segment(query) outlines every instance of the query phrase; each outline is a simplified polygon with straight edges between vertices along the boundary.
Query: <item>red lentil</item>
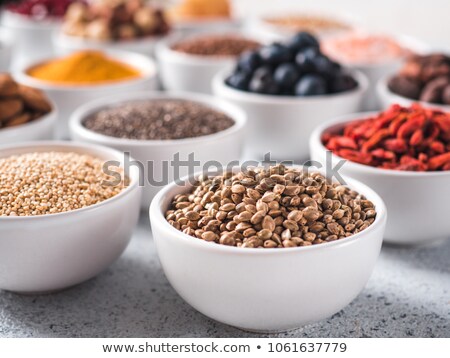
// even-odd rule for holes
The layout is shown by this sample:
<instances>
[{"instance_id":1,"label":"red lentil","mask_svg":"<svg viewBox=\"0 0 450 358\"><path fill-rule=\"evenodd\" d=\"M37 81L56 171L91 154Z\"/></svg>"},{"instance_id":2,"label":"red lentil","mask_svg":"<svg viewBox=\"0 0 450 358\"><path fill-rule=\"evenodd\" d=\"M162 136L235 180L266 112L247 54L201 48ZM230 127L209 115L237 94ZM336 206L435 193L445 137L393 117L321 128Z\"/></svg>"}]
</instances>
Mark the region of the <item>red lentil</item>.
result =
<instances>
[{"instance_id":1,"label":"red lentil","mask_svg":"<svg viewBox=\"0 0 450 358\"><path fill-rule=\"evenodd\" d=\"M387 110L369 118L354 121L347 124L338 131L323 134L322 141L326 148L342 158L358 163L380 168L409 171L443 171L450 170L450 114L434 109L426 109L416 103L409 107L402 107L398 105L393 105Z\"/></svg>"}]
</instances>

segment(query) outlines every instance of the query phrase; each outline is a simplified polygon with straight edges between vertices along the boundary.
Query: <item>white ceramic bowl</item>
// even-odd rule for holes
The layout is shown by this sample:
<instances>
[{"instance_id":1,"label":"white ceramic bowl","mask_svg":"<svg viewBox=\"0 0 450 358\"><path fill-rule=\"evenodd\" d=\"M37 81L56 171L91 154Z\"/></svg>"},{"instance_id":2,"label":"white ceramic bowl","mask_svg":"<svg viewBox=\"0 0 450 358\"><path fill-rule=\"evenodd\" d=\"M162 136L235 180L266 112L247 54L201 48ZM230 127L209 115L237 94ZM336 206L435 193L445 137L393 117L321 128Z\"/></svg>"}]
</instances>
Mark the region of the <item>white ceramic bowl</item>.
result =
<instances>
[{"instance_id":1,"label":"white ceramic bowl","mask_svg":"<svg viewBox=\"0 0 450 358\"><path fill-rule=\"evenodd\" d=\"M76 51L89 49L106 50L115 50L139 53L148 57L154 56L155 44L166 36L151 36L132 40L120 41L99 41L63 34L59 29L52 34L53 43L56 53L63 55Z\"/></svg>"},{"instance_id":2,"label":"white ceramic bowl","mask_svg":"<svg viewBox=\"0 0 450 358\"><path fill-rule=\"evenodd\" d=\"M369 79L369 86L363 100L362 110L369 111L377 110L383 107L378 97L376 88L379 80L384 77L393 73L396 73L402 67L405 57L402 57L388 62L369 64L355 64L340 62L342 64L350 68L352 68L362 72ZM399 44L405 48L415 53L425 53L429 50L426 45L415 39L407 36L397 36L394 37Z\"/></svg>"},{"instance_id":3,"label":"white ceramic bowl","mask_svg":"<svg viewBox=\"0 0 450 358\"><path fill-rule=\"evenodd\" d=\"M141 189L138 185L139 172L133 169L129 175L131 184L116 196L101 203L69 212L31 217L0 217L0 289L23 293L40 293L58 290L78 284L95 276L106 268L119 257L128 244L139 214L139 204L141 197ZM105 160L115 160L123 164L123 158L120 152L104 147L64 142L29 142L29 143L0 147L0 157L31 152L58 151L90 154Z\"/></svg>"},{"instance_id":4,"label":"white ceramic bowl","mask_svg":"<svg viewBox=\"0 0 450 358\"><path fill-rule=\"evenodd\" d=\"M285 331L325 319L339 311L351 302L362 290L370 277L380 251L386 219L385 205L377 194L362 183L348 179L348 184L374 202L378 213L375 221L369 228L353 236L330 243L321 244L316 246L280 249L245 249L210 243L189 236L175 229L165 220L164 213L175 195L189 191L189 181L184 180L182 185L172 183L158 193L149 209L153 235L160 260L167 278L179 295L195 309L214 320L246 330L265 332Z\"/></svg>"},{"instance_id":5,"label":"white ceramic bowl","mask_svg":"<svg viewBox=\"0 0 450 358\"><path fill-rule=\"evenodd\" d=\"M222 70L233 66L236 61L236 57L232 56L201 56L188 54L173 50L171 47L176 43L183 40L186 37L174 36L159 43L156 48L156 58L158 62L158 67L162 84L166 90L175 91L186 91L203 93L208 94L212 94L212 80L215 75ZM205 36L205 32L200 34L192 35L186 38L192 38Z\"/></svg>"},{"instance_id":6,"label":"white ceramic bowl","mask_svg":"<svg viewBox=\"0 0 450 358\"><path fill-rule=\"evenodd\" d=\"M0 27L0 72L9 72L10 70L11 61L13 54L14 42L13 37L7 34L4 29Z\"/></svg>"},{"instance_id":7,"label":"white ceramic bowl","mask_svg":"<svg viewBox=\"0 0 450 358\"><path fill-rule=\"evenodd\" d=\"M0 129L0 141L1 145L32 141L50 140L54 138L55 129L58 117L58 111L55 104L51 103L52 107L52 111L49 113L37 119L25 124L8 128Z\"/></svg>"},{"instance_id":8,"label":"white ceramic bowl","mask_svg":"<svg viewBox=\"0 0 450 358\"><path fill-rule=\"evenodd\" d=\"M259 160L266 154L270 152L271 158L277 160L299 161L308 159L309 153L309 137L315 127L330 118L360 110L362 99L368 86L368 82L364 75L356 71L350 72L359 84L356 89L337 94L305 97L261 95L234 89L224 82L229 73L227 70L216 75L213 80L213 90L214 94L239 106L247 112L249 123L246 133L246 144L245 157Z\"/></svg>"},{"instance_id":9,"label":"white ceramic bowl","mask_svg":"<svg viewBox=\"0 0 450 358\"><path fill-rule=\"evenodd\" d=\"M403 106L409 106L414 103L418 103L425 107L434 108L447 112L450 112L450 105L445 105L426 102L415 100L402 96L392 92L388 87L388 83L391 75L382 78L378 81L376 89L379 101L380 101L384 108L386 108L393 104L399 104Z\"/></svg>"},{"instance_id":10,"label":"white ceramic bowl","mask_svg":"<svg viewBox=\"0 0 450 358\"><path fill-rule=\"evenodd\" d=\"M52 56L54 52L51 39L51 35L61 24L61 20L53 19L38 21L31 19L26 16L18 14L8 11L4 11L1 17L1 24L13 38L16 45L16 49L13 63L14 69L18 68L26 63L35 62Z\"/></svg>"},{"instance_id":11,"label":"white ceramic bowl","mask_svg":"<svg viewBox=\"0 0 450 358\"><path fill-rule=\"evenodd\" d=\"M441 239L450 238L450 225L448 203L450 199L450 171L444 172L416 172L381 169L348 161L347 160L339 171L344 175L361 181L377 192L385 201L389 215L385 236L385 242L400 244L419 244ZM312 160L325 164L327 160L327 150L322 143L321 138L323 133L340 129L348 122L358 119L370 117L376 112L367 112L344 116L333 120L319 126L311 136L310 143ZM329 161L333 166L344 159L332 153Z\"/></svg>"},{"instance_id":12,"label":"white ceramic bowl","mask_svg":"<svg viewBox=\"0 0 450 358\"><path fill-rule=\"evenodd\" d=\"M24 66L15 74L17 81L26 85L37 88L43 91L57 104L59 112L59 119L56 131L56 137L60 139L68 138L69 134L68 122L71 114L80 106L88 102L101 97L109 96L143 90L154 90L157 86L156 67L153 61L144 55L126 52L114 51L106 51L106 53L113 58L132 66L142 72L142 76L138 78L128 80L88 85L72 85L56 84L34 78L28 75L27 70L38 64L34 62Z\"/></svg>"},{"instance_id":13,"label":"white ceramic bowl","mask_svg":"<svg viewBox=\"0 0 450 358\"><path fill-rule=\"evenodd\" d=\"M224 166L241 158L246 120L245 113L231 104L211 96L206 95L183 93L155 93L136 93L101 99L87 104L75 112L70 121L71 138L74 140L105 145L130 154L134 158L144 165L144 190L142 204L142 208L147 210L154 196L163 186L172 181L195 171L201 170L205 164L214 161ZM201 103L226 114L234 120L235 124L227 130L201 137L173 140L132 140L117 138L96 133L84 127L82 123L84 119L102 109L119 105L129 101L153 100L156 99L182 99ZM175 166L169 163L178 152L181 161L187 161L192 152L194 159L199 162L195 168L189 169L185 166L179 167L179 174L177 174ZM151 184L148 179L151 172L155 182Z\"/></svg>"}]
</instances>

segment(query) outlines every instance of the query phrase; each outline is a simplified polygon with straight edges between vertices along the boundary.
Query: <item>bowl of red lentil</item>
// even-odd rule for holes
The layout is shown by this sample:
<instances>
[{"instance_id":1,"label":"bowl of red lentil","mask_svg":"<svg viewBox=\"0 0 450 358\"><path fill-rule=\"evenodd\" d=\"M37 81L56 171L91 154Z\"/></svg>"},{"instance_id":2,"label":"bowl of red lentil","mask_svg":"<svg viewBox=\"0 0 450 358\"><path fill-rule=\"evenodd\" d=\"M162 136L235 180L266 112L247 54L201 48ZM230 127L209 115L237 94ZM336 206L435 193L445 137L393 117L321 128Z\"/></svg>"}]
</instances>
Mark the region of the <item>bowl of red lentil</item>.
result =
<instances>
[{"instance_id":1,"label":"bowl of red lentil","mask_svg":"<svg viewBox=\"0 0 450 358\"><path fill-rule=\"evenodd\" d=\"M261 332L278 332L300 327L329 317L348 305L362 290L371 274L380 251L386 218L386 211L382 200L376 193L360 182L345 178L347 186L329 181L319 172L306 172L300 167L277 166L255 167L217 174L206 173L189 176L178 183L173 182L158 193L150 208L153 237L166 276L173 287L184 300L201 313L217 321L246 330Z\"/></svg>"},{"instance_id":2,"label":"bowl of red lentil","mask_svg":"<svg viewBox=\"0 0 450 358\"><path fill-rule=\"evenodd\" d=\"M62 142L29 142L21 144L0 147L0 253L0 289L28 294L57 291L83 282L97 275L118 258L128 245L132 231L138 219L141 190L139 186L139 172L132 168L125 174L123 166L123 155L119 152L108 148L86 144ZM107 161L112 161L108 166L104 166Z\"/></svg>"},{"instance_id":3,"label":"bowl of red lentil","mask_svg":"<svg viewBox=\"0 0 450 358\"><path fill-rule=\"evenodd\" d=\"M448 238L450 234L447 203L450 198L450 188L448 184L450 177L450 114L433 109L426 109L417 104L410 107L393 106L382 112L369 112L347 115L330 121L318 127L311 136L310 145L312 159L322 164L329 163L339 167L339 171L344 175L360 180L373 189L385 200L389 215L385 237L385 242L397 244L421 244Z\"/></svg>"},{"instance_id":4,"label":"bowl of red lentil","mask_svg":"<svg viewBox=\"0 0 450 358\"><path fill-rule=\"evenodd\" d=\"M210 94L212 93L211 83L214 76L219 72L225 68L231 67L238 56L246 51L255 50L261 44L253 39L240 34L230 32L226 33L209 33L211 32L185 36L173 36L159 43L156 48L156 56L158 63L162 84L166 90L179 91L189 91Z\"/></svg>"},{"instance_id":5,"label":"bowl of red lentil","mask_svg":"<svg viewBox=\"0 0 450 358\"><path fill-rule=\"evenodd\" d=\"M364 110L370 111L379 109L380 105L376 91L376 86L379 80L387 75L397 72L401 67L406 58L414 53L421 53L426 51L426 46L421 43L417 40L406 36L393 36L381 33L370 33L357 31L329 37L322 41L321 46L322 51L330 57L348 67L357 69L365 74L369 80L369 88L365 96L363 106Z\"/></svg>"}]
</instances>

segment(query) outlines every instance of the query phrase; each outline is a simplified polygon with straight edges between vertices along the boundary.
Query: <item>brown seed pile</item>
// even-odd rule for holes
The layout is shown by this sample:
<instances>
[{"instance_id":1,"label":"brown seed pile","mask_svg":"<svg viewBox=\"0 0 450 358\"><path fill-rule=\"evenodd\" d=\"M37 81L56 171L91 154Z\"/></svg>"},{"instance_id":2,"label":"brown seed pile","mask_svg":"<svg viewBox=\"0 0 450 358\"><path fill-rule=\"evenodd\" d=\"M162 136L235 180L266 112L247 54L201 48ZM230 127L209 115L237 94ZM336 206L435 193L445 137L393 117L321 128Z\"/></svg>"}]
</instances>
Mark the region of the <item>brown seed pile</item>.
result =
<instances>
[{"instance_id":1,"label":"brown seed pile","mask_svg":"<svg viewBox=\"0 0 450 358\"><path fill-rule=\"evenodd\" d=\"M199 36L182 41L177 43L172 46L173 50L193 55L206 56L238 56L246 51L258 49L261 45L257 42L237 35L206 35L202 36Z\"/></svg>"},{"instance_id":2,"label":"brown seed pile","mask_svg":"<svg viewBox=\"0 0 450 358\"><path fill-rule=\"evenodd\" d=\"M268 168L256 168L235 174L229 173L214 177L200 177L189 194L180 194L175 196L166 215L167 221L175 228L191 236L210 242L246 248L283 248L314 245L338 240L355 234L365 229L374 222L376 215L374 204L363 196L343 185L328 182L326 178L318 173L309 174L298 169L279 165Z\"/></svg>"},{"instance_id":3,"label":"brown seed pile","mask_svg":"<svg viewBox=\"0 0 450 358\"><path fill-rule=\"evenodd\" d=\"M4 128L8 128L21 125L37 119L50 112L52 108L48 100L42 92L36 89L21 85L16 83L10 75L5 73L0 73L0 130Z\"/></svg>"},{"instance_id":4,"label":"brown seed pile","mask_svg":"<svg viewBox=\"0 0 450 358\"><path fill-rule=\"evenodd\" d=\"M230 128L234 123L232 119L223 113L196 102L181 100L149 100L143 101L129 102L116 107L104 109L86 119L83 123L86 128L104 135L119 138L142 140L166 140L190 138L213 134Z\"/></svg>"},{"instance_id":5,"label":"brown seed pile","mask_svg":"<svg viewBox=\"0 0 450 358\"><path fill-rule=\"evenodd\" d=\"M102 169L104 161L94 157L70 152L40 152L12 156L5 158L0 158L0 216L34 216L66 212L90 206L113 197L121 192L127 184L127 179L115 186L106 185L105 181L112 181L110 177L103 173ZM121 175L123 178L123 172L119 171ZM116 168L117 173L120 168Z\"/></svg>"}]
</instances>

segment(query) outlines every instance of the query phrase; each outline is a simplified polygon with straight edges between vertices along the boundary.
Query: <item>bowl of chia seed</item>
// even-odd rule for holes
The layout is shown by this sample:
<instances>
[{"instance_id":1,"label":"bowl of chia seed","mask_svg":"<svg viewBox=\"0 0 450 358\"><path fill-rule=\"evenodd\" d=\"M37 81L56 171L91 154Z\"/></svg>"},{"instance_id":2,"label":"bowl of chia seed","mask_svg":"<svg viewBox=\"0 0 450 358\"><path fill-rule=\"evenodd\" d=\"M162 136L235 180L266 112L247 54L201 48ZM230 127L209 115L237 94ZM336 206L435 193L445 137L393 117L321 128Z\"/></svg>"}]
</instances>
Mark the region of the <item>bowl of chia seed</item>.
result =
<instances>
[{"instance_id":1,"label":"bowl of chia seed","mask_svg":"<svg viewBox=\"0 0 450 358\"><path fill-rule=\"evenodd\" d=\"M244 142L244 133L246 121L245 113L233 105L208 95L169 92L164 94L156 93L137 93L100 99L85 105L74 113L70 121L71 138L74 140L104 145L122 151L126 157L131 156L136 161L128 162L129 166L138 166L141 172L140 184L144 187L142 207L146 209L159 189L170 182L195 171L226 166L230 163L240 159Z\"/></svg>"}]
</instances>

